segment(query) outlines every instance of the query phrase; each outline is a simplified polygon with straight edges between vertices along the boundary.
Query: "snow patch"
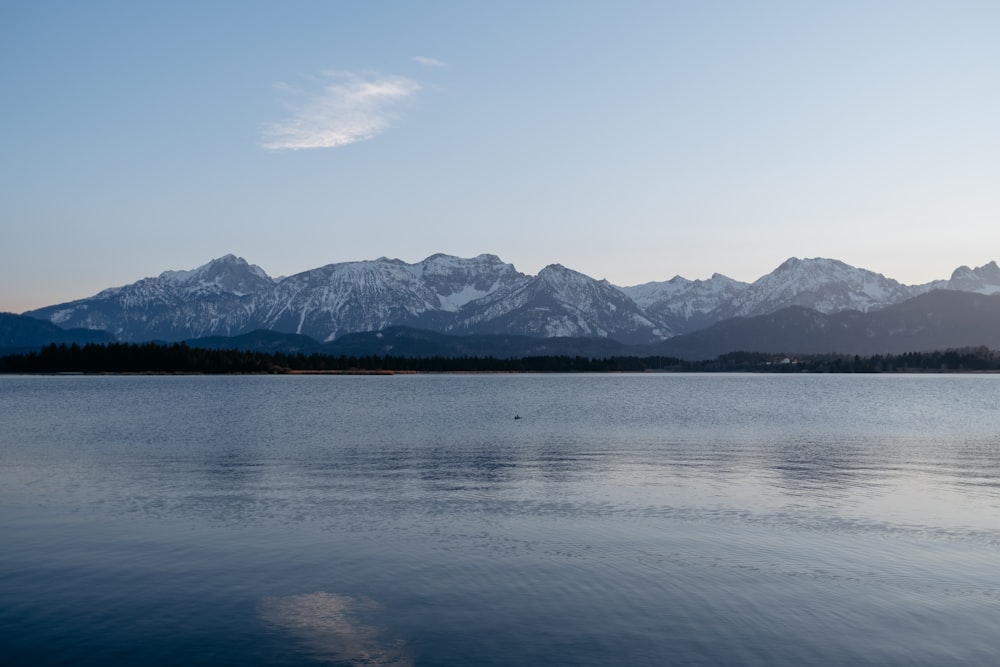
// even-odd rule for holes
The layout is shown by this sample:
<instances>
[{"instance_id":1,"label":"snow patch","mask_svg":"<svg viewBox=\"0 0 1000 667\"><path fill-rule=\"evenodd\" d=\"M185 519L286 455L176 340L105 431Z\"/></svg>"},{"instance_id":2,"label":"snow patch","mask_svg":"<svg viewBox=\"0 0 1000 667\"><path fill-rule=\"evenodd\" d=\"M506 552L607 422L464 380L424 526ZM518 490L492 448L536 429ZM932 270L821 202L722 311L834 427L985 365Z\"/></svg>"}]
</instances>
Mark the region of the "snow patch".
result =
<instances>
[{"instance_id":1,"label":"snow patch","mask_svg":"<svg viewBox=\"0 0 1000 667\"><path fill-rule=\"evenodd\" d=\"M441 309L450 312L456 312L463 306L470 302L490 294L494 290L478 290L469 284L459 291L448 295L438 295Z\"/></svg>"}]
</instances>

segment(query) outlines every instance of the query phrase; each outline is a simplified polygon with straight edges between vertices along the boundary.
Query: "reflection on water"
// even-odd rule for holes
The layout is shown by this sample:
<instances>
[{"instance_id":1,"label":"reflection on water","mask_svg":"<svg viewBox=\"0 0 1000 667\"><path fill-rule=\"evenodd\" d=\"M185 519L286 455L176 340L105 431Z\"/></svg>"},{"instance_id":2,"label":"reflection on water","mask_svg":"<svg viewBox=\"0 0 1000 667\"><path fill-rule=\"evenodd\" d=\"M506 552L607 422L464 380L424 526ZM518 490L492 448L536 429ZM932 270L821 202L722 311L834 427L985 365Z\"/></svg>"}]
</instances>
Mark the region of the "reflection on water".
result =
<instances>
[{"instance_id":1,"label":"reflection on water","mask_svg":"<svg viewBox=\"0 0 1000 667\"><path fill-rule=\"evenodd\" d=\"M304 643L309 653L318 660L353 665L370 665L374 667L408 667L414 663L405 655L403 642L386 640L379 628L364 623L358 618L379 608L377 603L367 598L357 598L321 592L263 599L258 607L261 618Z\"/></svg>"},{"instance_id":2,"label":"reflection on water","mask_svg":"<svg viewBox=\"0 0 1000 667\"><path fill-rule=\"evenodd\" d=\"M32 664L434 664L798 664L993 665L1000 650L1000 410L1000 376L677 376L659 374L582 376L208 377L0 377L0 514L5 548L0 553L0 643L0 662Z\"/></svg>"}]
</instances>

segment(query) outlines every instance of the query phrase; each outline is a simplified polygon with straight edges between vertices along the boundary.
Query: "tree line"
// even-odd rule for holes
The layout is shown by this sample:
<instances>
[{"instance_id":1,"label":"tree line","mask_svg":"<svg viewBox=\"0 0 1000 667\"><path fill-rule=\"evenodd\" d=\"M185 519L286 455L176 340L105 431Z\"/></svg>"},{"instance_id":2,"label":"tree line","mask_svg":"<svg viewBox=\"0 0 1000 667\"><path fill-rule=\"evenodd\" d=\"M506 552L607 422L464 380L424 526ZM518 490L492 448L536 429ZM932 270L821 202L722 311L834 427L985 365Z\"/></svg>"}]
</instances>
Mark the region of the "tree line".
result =
<instances>
[{"instance_id":1,"label":"tree line","mask_svg":"<svg viewBox=\"0 0 1000 667\"><path fill-rule=\"evenodd\" d=\"M50 344L35 352L12 354L0 357L0 372L9 373L169 373L248 374L306 372L607 372L642 371L649 365L648 360L628 357L593 359L581 356L543 356L511 359L490 357L451 357L437 356L416 358L388 355L367 355L359 356L247 351L232 349L212 349L192 347L184 343L163 344L150 342L138 344L119 343L78 345ZM681 363L675 359L669 359L671 363Z\"/></svg>"},{"instance_id":2,"label":"tree line","mask_svg":"<svg viewBox=\"0 0 1000 667\"><path fill-rule=\"evenodd\" d=\"M387 355L357 356L248 351L191 347L183 343L113 343L77 345L51 344L35 352L12 354L0 357L0 373L160 373L249 374L309 372L552 372L557 373L662 371L669 372L785 372L836 373L874 373L1000 371L1000 353L984 347L953 350L865 356L832 354L789 357L758 353L736 352L722 355L713 360L687 361L665 356L589 358L584 356L540 356L517 358L435 356L416 358Z\"/></svg>"}]
</instances>

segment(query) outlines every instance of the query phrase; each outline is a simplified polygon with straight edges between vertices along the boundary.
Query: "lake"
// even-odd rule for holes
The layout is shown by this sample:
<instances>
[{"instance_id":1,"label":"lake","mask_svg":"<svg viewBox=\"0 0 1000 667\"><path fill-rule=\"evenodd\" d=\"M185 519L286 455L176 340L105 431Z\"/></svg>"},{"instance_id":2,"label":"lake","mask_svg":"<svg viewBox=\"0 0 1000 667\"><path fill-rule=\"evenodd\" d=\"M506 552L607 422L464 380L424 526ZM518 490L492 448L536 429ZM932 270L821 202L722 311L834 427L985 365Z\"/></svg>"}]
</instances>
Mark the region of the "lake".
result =
<instances>
[{"instance_id":1,"label":"lake","mask_svg":"<svg viewBox=\"0 0 1000 667\"><path fill-rule=\"evenodd\" d=\"M12 665L956 665L996 665L1000 651L1000 375L882 375L646 374L636 375L158 376L0 376L0 663Z\"/></svg>"}]
</instances>

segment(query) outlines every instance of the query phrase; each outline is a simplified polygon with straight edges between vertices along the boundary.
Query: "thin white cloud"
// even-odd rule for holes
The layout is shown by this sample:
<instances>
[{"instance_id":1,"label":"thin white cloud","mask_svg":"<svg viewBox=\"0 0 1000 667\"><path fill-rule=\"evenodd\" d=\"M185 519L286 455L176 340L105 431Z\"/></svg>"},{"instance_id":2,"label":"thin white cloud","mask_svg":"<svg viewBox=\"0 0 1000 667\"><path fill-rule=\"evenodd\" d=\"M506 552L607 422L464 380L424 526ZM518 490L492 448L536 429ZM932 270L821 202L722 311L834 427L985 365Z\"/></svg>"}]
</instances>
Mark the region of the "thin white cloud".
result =
<instances>
[{"instance_id":1,"label":"thin white cloud","mask_svg":"<svg viewBox=\"0 0 1000 667\"><path fill-rule=\"evenodd\" d=\"M423 56L412 56L412 60L424 66L429 67L443 68L449 66L445 62L431 57Z\"/></svg>"},{"instance_id":2,"label":"thin white cloud","mask_svg":"<svg viewBox=\"0 0 1000 667\"><path fill-rule=\"evenodd\" d=\"M296 150L316 148L333 148L373 138L388 128L398 105L421 89L420 84L410 79L399 76L361 76L353 73L338 72L327 74L320 78L318 90L302 91L285 84L278 84L278 89L291 98L288 104L290 114L286 119L265 126L263 148L270 150Z\"/></svg>"}]
</instances>

